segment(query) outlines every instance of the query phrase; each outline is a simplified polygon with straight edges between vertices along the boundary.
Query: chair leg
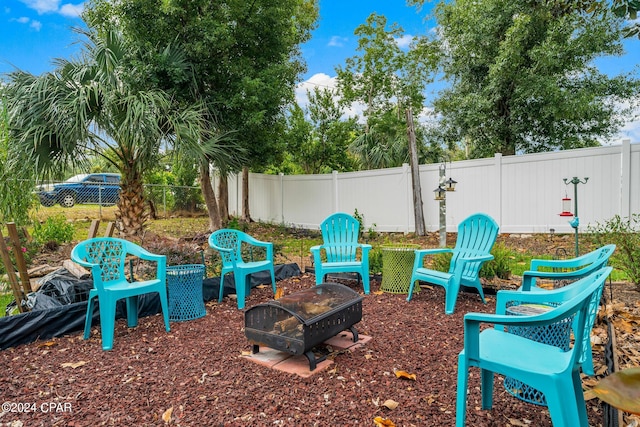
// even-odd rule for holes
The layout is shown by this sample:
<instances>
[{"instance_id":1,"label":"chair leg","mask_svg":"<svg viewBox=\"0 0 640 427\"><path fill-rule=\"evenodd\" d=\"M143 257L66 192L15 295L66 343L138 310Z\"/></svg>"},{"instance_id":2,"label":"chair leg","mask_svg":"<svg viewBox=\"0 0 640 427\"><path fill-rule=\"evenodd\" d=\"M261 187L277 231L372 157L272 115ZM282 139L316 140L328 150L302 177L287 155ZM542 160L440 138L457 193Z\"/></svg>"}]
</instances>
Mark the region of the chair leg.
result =
<instances>
[{"instance_id":1,"label":"chair leg","mask_svg":"<svg viewBox=\"0 0 640 427\"><path fill-rule=\"evenodd\" d=\"M582 426L587 427L589 426L588 419L582 386L582 381L579 372L573 372L572 376L573 388L575 398L573 400L576 402L577 406L579 425Z\"/></svg>"},{"instance_id":2,"label":"chair leg","mask_svg":"<svg viewBox=\"0 0 640 427\"><path fill-rule=\"evenodd\" d=\"M480 296L483 303L486 304L486 302L483 291L482 285L479 279L474 281L473 285L477 290Z\"/></svg>"},{"instance_id":3,"label":"chair leg","mask_svg":"<svg viewBox=\"0 0 640 427\"><path fill-rule=\"evenodd\" d=\"M364 292L367 296L370 292L370 277L367 270L365 273L363 270L362 279Z\"/></svg>"},{"instance_id":4,"label":"chair leg","mask_svg":"<svg viewBox=\"0 0 640 427\"><path fill-rule=\"evenodd\" d=\"M316 265L315 270L315 279L316 285L319 285L323 283L324 279L324 275L322 269L319 265Z\"/></svg>"},{"instance_id":5,"label":"chair leg","mask_svg":"<svg viewBox=\"0 0 640 427\"><path fill-rule=\"evenodd\" d=\"M95 297L96 296L90 296L88 300L87 308L87 312L85 318L85 323L83 339L85 340L89 338L90 336L92 322L93 314L93 301Z\"/></svg>"},{"instance_id":6,"label":"chair leg","mask_svg":"<svg viewBox=\"0 0 640 427\"><path fill-rule=\"evenodd\" d=\"M271 266L270 271L272 284L272 288L275 296L276 290L276 284L274 268L275 267Z\"/></svg>"},{"instance_id":7,"label":"chair leg","mask_svg":"<svg viewBox=\"0 0 640 427\"><path fill-rule=\"evenodd\" d=\"M468 373L469 369L466 363L464 354L460 354L458 358L457 398L456 401L456 427L462 427L465 425L466 417L466 403L468 387Z\"/></svg>"},{"instance_id":8,"label":"chair leg","mask_svg":"<svg viewBox=\"0 0 640 427\"><path fill-rule=\"evenodd\" d=\"M492 408L493 400L493 394L494 374L493 372L485 369L480 369L481 387L482 404L482 408L488 410Z\"/></svg>"},{"instance_id":9,"label":"chair leg","mask_svg":"<svg viewBox=\"0 0 640 427\"><path fill-rule=\"evenodd\" d=\"M595 375L593 363L592 350L589 342L587 345L588 347L585 348L585 359L582 363L581 368L582 368L582 372L586 375L591 376Z\"/></svg>"},{"instance_id":10,"label":"chair leg","mask_svg":"<svg viewBox=\"0 0 640 427\"><path fill-rule=\"evenodd\" d=\"M238 309L244 309L245 305L246 287L248 277L244 274L241 274L237 272L234 272L235 280L235 284L237 299L237 303Z\"/></svg>"},{"instance_id":11,"label":"chair leg","mask_svg":"<svg viewBox=\"0 0 640 427\"><path fill-rule=\"evenodd\" d=\"M103 298L103 301L99 301L100 320L102 339L102 348L106 351L112 349L113 345L115 322L116 301L109 298Z\"/></svg>"},{"instance_id":12,"label":"chair leg","mask_svg":"<svg viewBox=\"0 0 640 427\"><path fill-rule=\"evenodd\" d=\"M218 302L221 303L223 299L224 287L224 282L225 274L223 271L221 274L219 288L219 295Z\"/></svg>"},{"instance_id":13,"label":"chair leg","mask_svg":"<svg viewBox=\"0 0 640 427\"><path fill-rule=\"evenodd\" d=\"M454 313L456 303L459 291L459 285L454 284L450 280L445 287L445 313L449 315Z\"/></svg>"},{"instance_id":14,"label":"chair leg","mask_svg":"<svg viewBox=\"0 0 640 427\"><path fill-rule=\"evenodd\" d=\"M138 322L138 296L126 297L126 301L127 321L128 327L132 328L137 326Z\"/></svg>"},{"instance_id":15,"label":"chair leg","mask_svg":"<svg viewBox=\"0 0 640 427\"><path fill-rule=\"evenodd\" d=\"M563 381L558 378L554 380L550 380L546 387L539 389L544 393L547 403L552 423L554 427L588 427L588 422L586 419L586 410L584 407L584 400L582 396L582 387L580 383L578 394L572 381ZM582 405L582 411L579 409Z\"/></svg>"},{"instance_id":16,"label":"chair leg","mask_svg":"<svg viewBox=\"0 0 640 427\"><path fill-rule=\"evenodd\" d=\"M168 293L160 291L162 292L158 292L160 300L162 311L163 318L165 326L165 330L170 333L169 315L167 294Z\"/></svg>"},{"instance_id":17,"label":"chair leg","mask_svg":"<svg viewBox=\"0 0 640 427\"><path fill-rule=\"evenodd\" d=\"M414 276L416 275L412 275L411 280L411 281L408 292L407 301L409 301L411 300L413 295L414 289L415 284L418 279Z\"/></svg>"}]
</instances>

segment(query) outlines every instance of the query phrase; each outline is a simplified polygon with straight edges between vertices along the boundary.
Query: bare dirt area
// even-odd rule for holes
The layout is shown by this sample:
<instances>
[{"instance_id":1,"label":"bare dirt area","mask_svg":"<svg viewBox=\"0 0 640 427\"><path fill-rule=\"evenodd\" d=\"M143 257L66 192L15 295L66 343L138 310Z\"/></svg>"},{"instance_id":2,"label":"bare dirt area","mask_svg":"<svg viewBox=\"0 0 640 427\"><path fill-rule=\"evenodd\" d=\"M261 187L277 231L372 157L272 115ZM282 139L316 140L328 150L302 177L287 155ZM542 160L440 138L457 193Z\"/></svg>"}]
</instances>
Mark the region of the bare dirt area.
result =
<instances>
[{"instance_id":1,"label":"bare dirt area","mask_svg":"<svg viewBox=\"0 0 640 427\"><path fill-rule=\"evenodd\" d=\"M490 295L485 306L476 293L461 292L454 315L444 315L444 290L439 287L425 287L408 303L405 295L380 292L380 280L372 280L370 294L363 297L363 319L355 326L359 332L373 339L355 350L330 354L333 365L306 378L256 365L245 358L251 346L243 334L244 312L237 309L235 298L207 302L207 316L192 321L171 323L171 332L165 332L160 315L141 318L136 328L128 328L124 319L117 321L113 351L101 351L100 327L94 326L90 340L82 340L81 332L64 337L40 341L0 351L0 401L16 404L0 414L0 426L202 426L330 426L374 425L374 418L381 417L392 421L398 426L453 426L455 421L457 355L463 348L463 315L470 311L493 313L496 301ZM495 378L493 410L481 410L478 371L472 371L468 401L467 426L552 426L547 409L517 400L504 389L501 376ZM627 284L614 283L606 287L607 306L599 313L610 318L616 329L621 367L638 363L637 334L639 320L638 291ZM594 329L594 359L597 377L583 379L587 389L606 373L604 346L608 338L601 320ZM315 276L304 274L280 281L278 285L286 295L315 285ZM596 397L586 401L591 426L604 426L602 404ZM273 299L271 287L260 287L252 290L246 301L247 307ZM549 240L518 237L511 244L534 251L534 245L544 245L545 254L549 247ZM517 286L518 277L493 285L499 288ZM415 375L415 380L395 377L394 370L402 370ZM58 255L48 254L51 262L68 256L68 249L61 249ZM363 288L356 281L344 280L344 284L361 293ZM398 403L394 410L384 404L388 399ZM425 242L424 247L438 246Z\"/></svg>"}]
</instances>

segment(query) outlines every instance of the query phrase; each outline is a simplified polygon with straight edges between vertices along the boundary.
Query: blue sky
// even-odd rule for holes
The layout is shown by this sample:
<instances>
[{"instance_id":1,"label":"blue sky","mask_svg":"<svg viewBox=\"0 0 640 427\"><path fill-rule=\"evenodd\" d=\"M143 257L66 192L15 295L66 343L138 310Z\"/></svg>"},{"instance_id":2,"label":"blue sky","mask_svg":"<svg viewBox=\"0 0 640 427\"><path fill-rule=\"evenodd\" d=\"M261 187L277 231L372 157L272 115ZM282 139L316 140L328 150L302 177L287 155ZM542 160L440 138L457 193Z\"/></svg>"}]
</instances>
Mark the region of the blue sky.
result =
<instances>
[{"instance_id":1,"label":"blue sky","mask_svg":"<svg viewBox=\"0 0 640 427\"><path fill-rule=\"evenodd\" d=\"M84 3L64 0L0 0L0 75L12 71L15 67L36 74L53 70L53 58L70 58L79 50L78 37L70 28L83 25L79 16ZM405 0L320 0L320 20L311 40L302 47L308 68L297 91L299 101L305 103L305 90L316 85L332 87L335 83L335 67L344 64L345 59L356 54L357 39L354 35L355 28L364 22L371 13L375 12L386 16L389 23L396 22L403 28L407 37L426 34L434 29L434 22L424 20L427 10L417 12L415 8L406 6ZM631 71L640 64L640 42L637 38L625 41L627 53L624 57L603 59L596 62L601 70L609 74ZM640 141L640 118L624 127L619 138L630 138L635 142ZM442 86L434 85L435 90Z\"/></svg>"}]
</instances>

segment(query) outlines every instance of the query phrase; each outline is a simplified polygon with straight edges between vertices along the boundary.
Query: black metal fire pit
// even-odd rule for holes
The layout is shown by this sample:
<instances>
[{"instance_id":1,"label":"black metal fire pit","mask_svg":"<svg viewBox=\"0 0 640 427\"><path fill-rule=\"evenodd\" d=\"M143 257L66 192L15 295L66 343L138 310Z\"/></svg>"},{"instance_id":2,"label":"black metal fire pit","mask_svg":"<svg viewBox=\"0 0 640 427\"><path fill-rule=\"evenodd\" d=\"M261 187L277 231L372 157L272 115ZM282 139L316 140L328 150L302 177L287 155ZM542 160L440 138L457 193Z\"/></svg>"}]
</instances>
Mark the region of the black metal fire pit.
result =
<instances>
[{"instance_id":1,"label":"black metal fire pit","mask_svg":"<svg viewBox=\"0 0 640 427\"><path fill-rule=\"evenodd\" d=\"M354 342L358 342L358 333L353 326L362 319L362 296L346 286L336 283L325 283L318 286L285 296L277 300L254 306L245 312L245 335L253 344L252 353L258 353L260 345L297 355L305 355L309 361L310 370L315 370L317 362L324 360L325 356L317 358L312 349L328 339L347 329L352 332Z\"/></svg>"}]
</instances>

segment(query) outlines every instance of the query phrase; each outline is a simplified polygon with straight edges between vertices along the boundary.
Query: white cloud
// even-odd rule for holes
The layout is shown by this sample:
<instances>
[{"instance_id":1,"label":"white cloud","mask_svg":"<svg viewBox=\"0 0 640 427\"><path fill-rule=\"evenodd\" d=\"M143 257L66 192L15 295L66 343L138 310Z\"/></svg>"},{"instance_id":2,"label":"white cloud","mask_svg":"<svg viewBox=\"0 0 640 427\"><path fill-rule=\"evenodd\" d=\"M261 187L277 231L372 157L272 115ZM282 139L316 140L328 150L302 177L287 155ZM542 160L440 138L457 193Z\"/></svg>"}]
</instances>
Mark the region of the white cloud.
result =
<instances>
[{"instance_id":1,"label":"white cloud","mask_svg":"<svg viewBox=\"0 0 640 427\"><path fill-rule=\"evenodd\" d=\"M29 22L31 20L27 17L19 17L21 18L17 18L16 20L18 23L25 24Z\"/></svg>"},{"instance_id":2,"label":"white cloud","mask_svg":"<svg viewBox=\"0 0 640 427\"><path fill-rule=\"evenodd\" d=\"M61 6L59 12L61 15L69 17L79 17L83 11L84 7L84 3L80 3L75 5L69 3Z\"/></svg>"},{"instance_id":3,"label":"white cloud","mask_svg":"<svg viewBox=\"0 0 640 427\"><path fill-rule=\"evenodd\" d=\"M336 36L332 36L328 44L328 46L335 47L343 47L344 45L348 40L348 38L344 37Z\"/></svg>"},{"instance_id":4,"label":"white cloud","mask_svg":"<svg viewBox=\"0 0 640 427\"><path fill-rule=\"evenodd\" d=\"M40 31L42 27L42 23L40 21L34 20L33 20L30 25L30 29L31 28L37 31Z\"/></svg>"},{"instance_id":5,"label":"white cloud","mask_svg":"<svg viewBox=\"0 0 640 427\"><path fill-rule=\"evenodd\" d=\"M51 12L55 12L58 10L59 2L61 0L20 0L30 8L36 10L40 14Z\"/></svg>"},{"instance_id":6,"label":"white cloud","mask_svg":"<svg viewBox=\"0 0 640 427\"><path fill-rule=\"evenodd\" d=\"M308 80L298 84L295 90L296 100L299 106L305 109L309 102L307 91L311 92L316 86L325 89L335 89L337 85L336 77L330 77L329 75L322 73L317 73L310 77Z\"/></svg>"},{"instance_id":7,"label":"white cloud","mask_svg":"<svg viewBox=\"0 0 640 427\"><path fill-rule=\"evenodd\" d=\"M415 38L411 35L404 35L401 37L395 38L395 41L399 48L408 48L413 40Z\"/></svg>"},{"instance_id":8,"label":"white cloud","mask_svg":"<svg viewBox=\"0 0 640 427\"><path fill-rule=\"evenodd\" d=\"M309 102L309 100L307 92L311 92L317 87L321 89L334 90L337 88L337 76L332 77L323 73L316 73L307 80L297 85L295 92L296 96L296 101L301 108L306 108ZM357 117L359 122L364 123L364 119L363 112L365 108L365 105L357 102L345 109L344 118L353 117ZM338 98L337 96L333 98L338 102Z\"/></svg>"}]
</instances>

